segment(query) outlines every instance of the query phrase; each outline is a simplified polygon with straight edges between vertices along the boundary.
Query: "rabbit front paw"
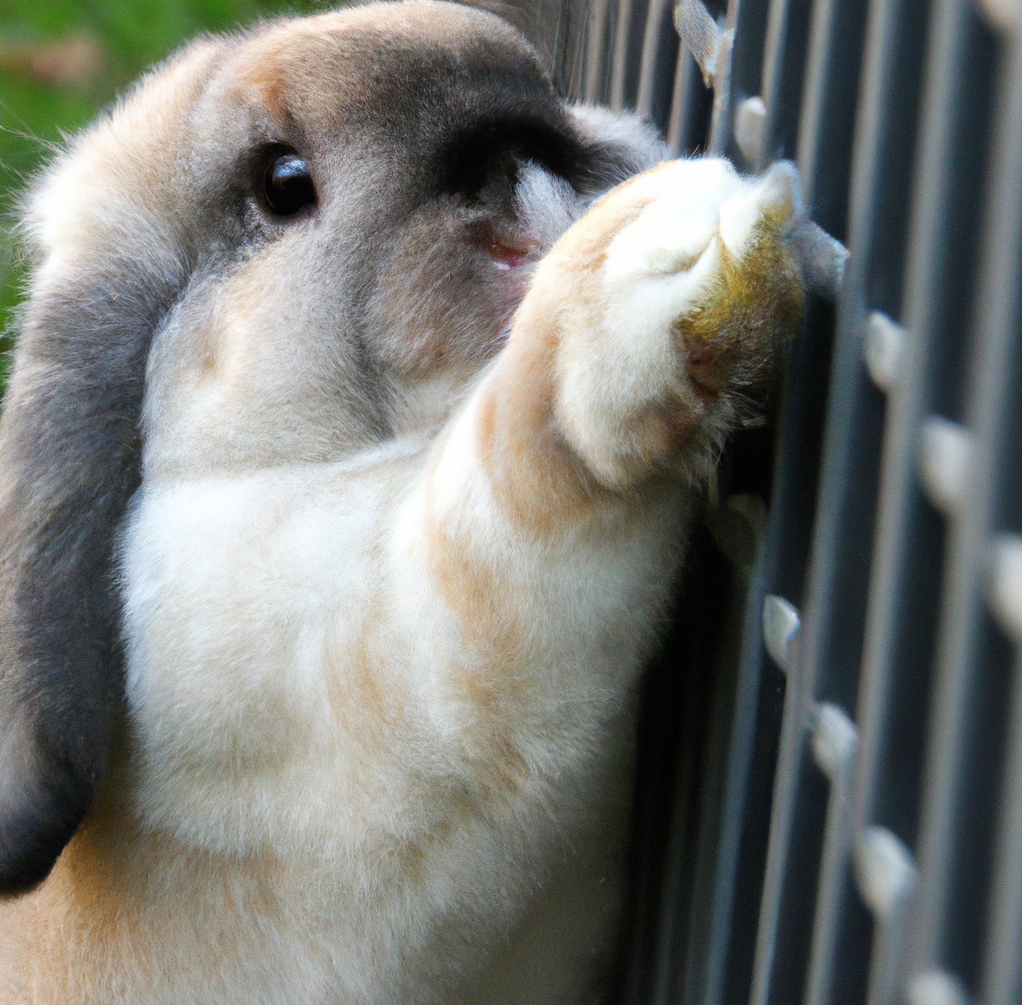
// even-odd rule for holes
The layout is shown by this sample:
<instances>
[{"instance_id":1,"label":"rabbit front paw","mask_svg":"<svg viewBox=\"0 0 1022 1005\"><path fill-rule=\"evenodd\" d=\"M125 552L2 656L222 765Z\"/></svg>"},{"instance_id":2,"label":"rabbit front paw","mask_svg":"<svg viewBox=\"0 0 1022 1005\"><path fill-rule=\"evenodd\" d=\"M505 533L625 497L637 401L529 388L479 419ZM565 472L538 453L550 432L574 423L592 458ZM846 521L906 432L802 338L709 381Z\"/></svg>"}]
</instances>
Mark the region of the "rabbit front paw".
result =
<instances>
[{"instance_id":1,"label":"rabbit front paw","mask_svg":"<svg viewBox=\"0 0 1022 1005\"><path fill-rule=\"evenodd\" d=\"M778 351L794 334L802 316L802 289L789 236L800 215L797 175L792 165L780 163L758 179L741 178L725 160L710 158L666 163L621 185L598 202L561 240L540 268L533 286L536 303L557 318L555 416L565 437L598 481L609 488L624 488L654 468L677 459L700 432L716 440L737 421L751 394L772 374Z\"/></svg>"}]
</instances>

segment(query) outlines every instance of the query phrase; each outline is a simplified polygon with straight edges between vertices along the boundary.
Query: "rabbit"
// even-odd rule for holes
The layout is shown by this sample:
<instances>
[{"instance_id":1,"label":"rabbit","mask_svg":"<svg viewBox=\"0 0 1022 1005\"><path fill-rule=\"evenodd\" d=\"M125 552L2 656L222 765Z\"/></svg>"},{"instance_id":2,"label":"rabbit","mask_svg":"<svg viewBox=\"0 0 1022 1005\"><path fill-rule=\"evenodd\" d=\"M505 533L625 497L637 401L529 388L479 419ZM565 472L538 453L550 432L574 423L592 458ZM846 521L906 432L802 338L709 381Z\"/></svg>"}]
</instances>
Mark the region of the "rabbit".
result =
<instances>
[{"instance_id":1,"label":"rabbit","mask_svg":"<svg viewBox=\"0 0 1022 1005\"><path fill-rule=\"evenodd\" d=\"M722 443L770 383L802 315L803 289L789 235L801 214L795 172L784 164L749 179L718 157L669 162L655 131L635 118L566 104L525 38L492 13L438 0L404 0L261 24L237 35L199 38L148 75L46 168L26 199L23 230L33 263L0 429L0 995L2 1003L366 1003L586 1003L604 1000L621 909L637 682L662 630L693 515Z\"/></svg>"}]
</instances>

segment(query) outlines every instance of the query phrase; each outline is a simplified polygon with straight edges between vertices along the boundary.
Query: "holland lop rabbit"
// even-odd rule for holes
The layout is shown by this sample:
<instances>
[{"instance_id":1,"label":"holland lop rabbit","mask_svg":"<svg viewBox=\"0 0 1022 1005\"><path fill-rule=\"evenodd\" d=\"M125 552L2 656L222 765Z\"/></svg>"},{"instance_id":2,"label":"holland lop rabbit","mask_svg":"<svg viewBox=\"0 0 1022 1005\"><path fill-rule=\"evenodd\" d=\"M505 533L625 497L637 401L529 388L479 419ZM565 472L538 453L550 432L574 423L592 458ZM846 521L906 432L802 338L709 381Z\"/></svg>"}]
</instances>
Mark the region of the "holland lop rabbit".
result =
<instances>
[{"instance_id":1,"label":"holland lop rabbit","mask_svg":"<svg viewBox=\"0 0 1022 1005\"><path fill-rule=\"evenodd\" d=\"M638 120L566 106L524 38L493 14L432 0L408 0L265 24L238 36L201 38L154 71L55 160L28 195L23 227L34 261L0 432L0 889L0 1002L51 1005L580 1003L600 1001L619 909L636 681L663 619L700 483L800 318L803 292L789 238L798 210L794 174L783 166L750 180L714 158L662 164L662 145Z\"/></svg>"}]
</instances>

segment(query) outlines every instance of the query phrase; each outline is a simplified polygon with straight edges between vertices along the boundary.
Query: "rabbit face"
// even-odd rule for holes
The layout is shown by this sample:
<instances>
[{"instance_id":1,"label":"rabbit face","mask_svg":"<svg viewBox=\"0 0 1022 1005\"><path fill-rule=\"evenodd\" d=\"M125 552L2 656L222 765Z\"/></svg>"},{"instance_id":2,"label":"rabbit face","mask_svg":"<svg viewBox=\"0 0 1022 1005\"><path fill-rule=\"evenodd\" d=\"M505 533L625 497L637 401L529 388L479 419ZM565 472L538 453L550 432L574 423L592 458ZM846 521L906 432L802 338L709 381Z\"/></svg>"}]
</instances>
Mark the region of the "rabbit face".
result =
<instances>
[{"instance_id":1,"label":"rabbit face","mask_svg":"<svg viewBox=\"0 0 1022 1005\"><path fill-rule=\"evenodd\" d=\"M447 416L461 389L500 346L507 323L523 294L531 267L597 192L659 153L655 146L617 152L587 135L555 95L533 52L504 23L474 10L429 6L367 7L272 29L213 61L204 90L185 116L183 140L172 158L183 226L199 224L191 279L160 331L150 360L146 472L210 470L327 459L391 436L431 428ZM303 174L302 194L284 207L270 205L273 170L288 161Z\"/></svg>"}]
</instances>

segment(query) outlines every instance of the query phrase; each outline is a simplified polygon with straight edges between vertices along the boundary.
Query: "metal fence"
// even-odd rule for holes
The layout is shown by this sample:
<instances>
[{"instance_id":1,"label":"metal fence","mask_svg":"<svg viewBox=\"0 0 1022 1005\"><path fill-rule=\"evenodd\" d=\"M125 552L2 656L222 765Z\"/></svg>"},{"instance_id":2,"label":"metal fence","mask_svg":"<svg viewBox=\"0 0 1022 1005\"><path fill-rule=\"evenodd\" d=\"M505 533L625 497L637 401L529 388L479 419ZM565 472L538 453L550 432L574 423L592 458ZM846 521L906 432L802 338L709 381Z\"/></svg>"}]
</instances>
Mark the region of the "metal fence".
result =
<instances>
[{"instance_id":1,"label":"metal fence","mask_svg":"<svg viewBox=\"0 0 1022 1005\"><path fill-rule=\"evenodd\" d=\"M727 31L713 97L674 31L671 0L593 0L588 9L563 5L552 37L563 84L576 97L637 110L657 122L678 154L712 149L755 171L781 156L797 161L813 218L852 251L840 297L811 301L771 429L740 434L721 467L717 506L695 542L675 632L648 684L640 753L633 910L625 935L622 1002L698 1005L881 1003L1006 1005L1022 1002L1022 345L1019 303L1022 227L1022 2L1004 0L735 0L710 12Z\"/></svg>"}]
</instances>

